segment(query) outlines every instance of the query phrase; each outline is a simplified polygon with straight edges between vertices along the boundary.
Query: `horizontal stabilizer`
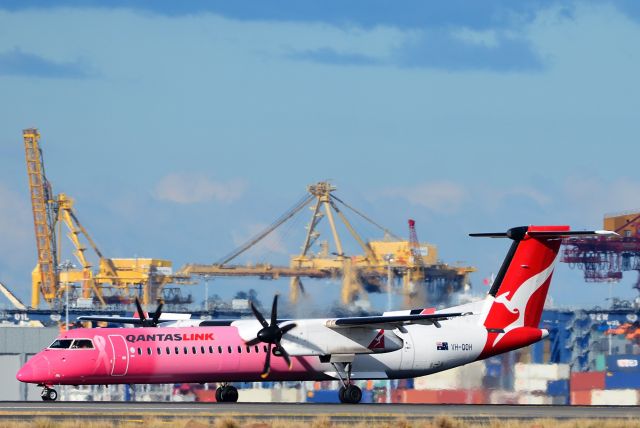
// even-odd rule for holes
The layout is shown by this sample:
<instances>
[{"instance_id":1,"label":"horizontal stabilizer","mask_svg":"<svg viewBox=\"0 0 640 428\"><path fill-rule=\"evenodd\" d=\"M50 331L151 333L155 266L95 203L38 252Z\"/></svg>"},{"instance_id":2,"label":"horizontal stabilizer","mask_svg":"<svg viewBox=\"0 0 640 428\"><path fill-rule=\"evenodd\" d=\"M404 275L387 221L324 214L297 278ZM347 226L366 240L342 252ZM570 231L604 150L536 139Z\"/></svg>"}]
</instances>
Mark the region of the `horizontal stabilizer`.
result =
<instances>
[{"instance_id":1,"label":"horizontal stabilizer","mask_svg":"<svg viewBox=\"0 0 640 428\"><path fill-rule=\"evenodd\" d=\"M566 231L562 232L554 231L529 231L527 234L533 237L564 237L587 236L592 236L596 235L601 236L620 236L616 232L605 230L596 230L594 231Z\"/></svg>"},{"instance_id":2,"label":"horizontal stabilizer","mask_svg":"<svg viewBox=\"0 0 640 428\"><path fill-rule=\"evenodd\" d=\"M552 238L556 237L558 238L582 236L619 236L616 232L605 230L581 231L557 231L551 230L547 231L543 230L527 231L526 235L533 237L545 237ZM514 239L514 235L511 231L505 232L471 233L468 236L473 237L507 238Z\"/></svg>"}]
</instances>

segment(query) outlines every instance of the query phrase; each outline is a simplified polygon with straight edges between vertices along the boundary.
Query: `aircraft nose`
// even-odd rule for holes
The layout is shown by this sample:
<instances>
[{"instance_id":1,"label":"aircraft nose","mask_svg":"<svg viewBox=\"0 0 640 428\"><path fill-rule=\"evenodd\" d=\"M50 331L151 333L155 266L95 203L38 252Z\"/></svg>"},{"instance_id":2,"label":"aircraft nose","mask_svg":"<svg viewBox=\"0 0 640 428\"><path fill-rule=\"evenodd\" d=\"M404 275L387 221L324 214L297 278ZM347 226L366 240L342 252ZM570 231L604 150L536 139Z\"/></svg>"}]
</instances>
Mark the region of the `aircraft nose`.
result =
<instances>
[{"instance_id":1,"label":"aircraft nose","mask_svg":"<svg viewBox=\"0 0 640 428\"><path fill-rule=\"evenodd\" d=\"M27 363L17 372L16 376L17 380L21 381L22 382L31 382L34 376L33 375L33 368L31 364Z\"/></svg>"},{"instance_id":2,"label":"aircraft nose","mask_svg":"<svg viewBox=\"0 0 640 428\"><path fill-rule=\"evenodd\" d=\"M29 383L42 383L49 379L49 362L43 357L39 356L35 356L25 364L16 374L16 379L22 382Z\"/></svg>"}]
</instances>

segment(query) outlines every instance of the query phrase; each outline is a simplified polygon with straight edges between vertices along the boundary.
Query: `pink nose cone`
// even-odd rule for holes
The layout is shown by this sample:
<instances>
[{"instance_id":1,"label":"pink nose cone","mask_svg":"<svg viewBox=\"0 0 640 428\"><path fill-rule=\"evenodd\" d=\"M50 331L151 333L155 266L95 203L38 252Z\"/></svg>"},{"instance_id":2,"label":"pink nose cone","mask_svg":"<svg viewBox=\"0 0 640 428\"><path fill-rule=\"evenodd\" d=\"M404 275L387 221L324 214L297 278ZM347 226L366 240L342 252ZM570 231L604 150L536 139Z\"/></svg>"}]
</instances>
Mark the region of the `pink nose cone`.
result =
<instances>
[{"instance_id":1,"label":"pink nose cone","mask_svg":"<svg viewBox=\"0 0 640 428\"><path fill-rule=\"evenodd\" d=\"M16 374L16 379L22 382L29 383L43 383L49 379L49 362L43 357L35 356L25 364Z\"/></svg>"}]
</instances>

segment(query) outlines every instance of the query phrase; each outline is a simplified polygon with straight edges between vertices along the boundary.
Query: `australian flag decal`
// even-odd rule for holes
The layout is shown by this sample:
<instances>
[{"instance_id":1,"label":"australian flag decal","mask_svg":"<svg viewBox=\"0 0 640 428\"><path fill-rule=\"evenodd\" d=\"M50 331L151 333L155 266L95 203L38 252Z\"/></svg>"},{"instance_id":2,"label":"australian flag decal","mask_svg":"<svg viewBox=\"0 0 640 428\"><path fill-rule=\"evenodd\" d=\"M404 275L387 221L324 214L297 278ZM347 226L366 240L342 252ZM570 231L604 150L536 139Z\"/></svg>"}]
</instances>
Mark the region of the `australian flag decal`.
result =
<instances>
[{"instance_id":1,"label":"australian flag decal","mask_svg":"<svg viewBox=\"0 0 640 428\"><path fill-rule=\"evenodd\" d=\"M436 349L439 350L444 351L448 351L449 349L448 342L436 342Z\"/></svg>"}]
</instances>

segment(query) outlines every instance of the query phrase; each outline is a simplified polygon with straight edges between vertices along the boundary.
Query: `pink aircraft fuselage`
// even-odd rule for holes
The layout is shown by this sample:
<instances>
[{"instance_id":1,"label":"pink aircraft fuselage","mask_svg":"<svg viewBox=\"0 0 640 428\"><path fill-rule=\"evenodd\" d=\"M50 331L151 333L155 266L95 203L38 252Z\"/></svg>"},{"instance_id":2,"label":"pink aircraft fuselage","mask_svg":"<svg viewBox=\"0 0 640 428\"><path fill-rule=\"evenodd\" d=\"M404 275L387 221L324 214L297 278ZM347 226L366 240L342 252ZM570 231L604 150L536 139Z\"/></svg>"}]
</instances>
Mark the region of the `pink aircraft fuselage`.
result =
<instances>
[{"instance_id":1,"label":"pink aircraft fuselage","mask_svg":"<svg viewBox=\"0 0 640 428\"><path fill-rule=\"evenodd\" d=\"M242 381L265 381L260 375L264 364L266 348L264 344L249 346L241 339L235 326L218 327L162 328L115 328L73 329L60 335L57 340L72 339L91 339L94 347L89 349L77 348L56 349L48 348L33 357L17 374L17 379L23 382L51 385L170 383L189 382L196 383ZM292 357L291 371L282 358L273 357L269 380L310 380L333 379L313 367L318 357Z\"/></svg>"}]
</instances>

